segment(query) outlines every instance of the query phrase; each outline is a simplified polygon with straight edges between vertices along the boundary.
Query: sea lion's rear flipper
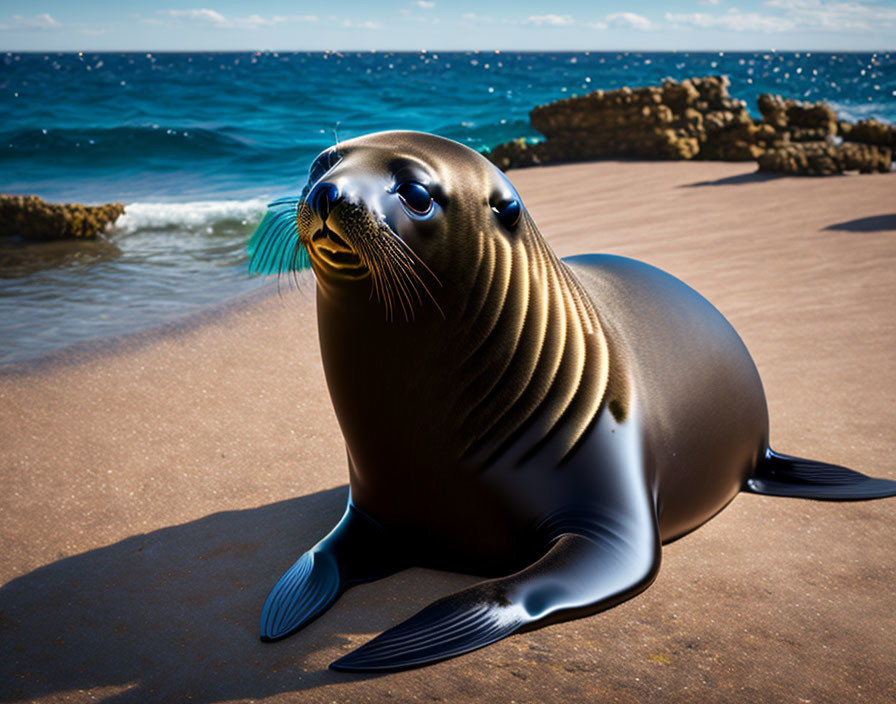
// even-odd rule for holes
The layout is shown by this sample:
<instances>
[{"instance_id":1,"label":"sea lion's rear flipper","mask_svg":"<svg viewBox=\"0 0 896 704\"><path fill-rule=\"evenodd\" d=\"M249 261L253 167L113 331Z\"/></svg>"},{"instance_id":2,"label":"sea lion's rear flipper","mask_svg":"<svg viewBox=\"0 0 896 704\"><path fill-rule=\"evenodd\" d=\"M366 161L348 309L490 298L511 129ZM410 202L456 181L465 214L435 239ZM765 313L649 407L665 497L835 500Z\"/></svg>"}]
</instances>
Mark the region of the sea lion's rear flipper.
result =
<instances>
[{"instance_id":1,"label":"sea lion's rear flipper","mask_svg":"<svg viewBox=\"0 0 896 704\"><path fill-rule=\"evenodd\" d=\"M348 587L389 575L407 566L401 557L402 551L382 526L354 506L350 499L345 514L334 529L284 573L268 595L263 608L260 621L260 636L263 641L277 640L292 634L326 611Z\"/></svg>"},{"instance_id":2,"label":"sea lion's rear flipper","mask_svg":"<svg viewBox=\"0 0 896 704\"><path fill-rule=\"evenodd\" d=\"M754 476L747 481L743 491L765 495L827 500L863 500L896 496L896 481L871 477L841 466L779 454L769 449L765 460L760 463Z\"/></svg>"},{"instance_id":3,"label":"sea lion's rear flipper","mask_svg":"<svg viewBox=\"0 0 896 704\"><path fill-rule=\"evenodd\" d=\"M359 648L331 664L332 669L352 671L381 671L417 667L473 651L518 632L594 613L611 607L639 593L651 583L659 567L659 540L654 521L648 526L625 528L614 521L596 528L587 520L577 531L569 521L562 521L562 531L544 556L524 570L504 578L486 581L436 601L406 621L388 630Z\"/></svg>"}]
</instances>

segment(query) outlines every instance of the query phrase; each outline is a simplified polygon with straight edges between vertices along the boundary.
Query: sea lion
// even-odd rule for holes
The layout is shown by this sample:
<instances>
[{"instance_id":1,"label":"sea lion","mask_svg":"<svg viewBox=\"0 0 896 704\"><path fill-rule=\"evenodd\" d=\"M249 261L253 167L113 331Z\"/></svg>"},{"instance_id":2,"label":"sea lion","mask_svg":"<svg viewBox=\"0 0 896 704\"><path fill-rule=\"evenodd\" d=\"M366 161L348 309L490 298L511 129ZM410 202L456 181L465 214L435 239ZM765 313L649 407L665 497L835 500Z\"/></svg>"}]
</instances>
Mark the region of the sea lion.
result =
<instances>
[{"instance_id":1,"label":"sea lion","mask_svg":"<svg viewBox=\"0 0 896 704\"><path fill-rule=\"evenodd\" d=\"M349 455L350 498L342 521L283 575L265 601L261 618L261 639L273 641L291 634L324 612L349 587L417 564L496 577L440 600L330 665L337 670L377 671L419 666L474 650L518 632L604 610L643 591L657 575L662 545L706 523L741 491L823 499L862 499L896 495L896 482L874 479L842 467L781 455L768 448L768 409L758 371L737 333L714 307L686 284L652 266L622 257L591 254L560 260L550 250L508 179L480 154L450 140L414 132L384 132L350 140L322 153L314 162L303 195L275 201L249 246L254 271L286 271L309 263L316 277L319 336L327 382Z\"/></svg>"}]
</instances>

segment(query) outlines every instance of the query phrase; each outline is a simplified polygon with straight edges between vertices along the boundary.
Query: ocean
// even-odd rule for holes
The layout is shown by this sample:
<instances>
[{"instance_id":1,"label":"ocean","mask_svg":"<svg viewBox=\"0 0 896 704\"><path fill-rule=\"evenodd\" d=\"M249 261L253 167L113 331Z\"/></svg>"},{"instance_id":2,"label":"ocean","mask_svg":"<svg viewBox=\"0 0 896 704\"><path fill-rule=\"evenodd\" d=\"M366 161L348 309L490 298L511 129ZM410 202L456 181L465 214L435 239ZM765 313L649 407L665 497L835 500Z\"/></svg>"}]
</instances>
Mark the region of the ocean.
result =
<instances>
[{"instance_id":1,"label":"ocean","mask_svg":"<svg viewBox=\"0 0 896 704\"><path fill-rule=\"evenodd\" d=\"M245 244L272 198L300 191L314 155L340 140L383 129L413 129L435 133L483 149L513 138L539 136L527 123L532 106L598 89L659 84L663 79L722 74L729 75L731 95L744 100L756 116L756 96L766 91L808 101L826 100L846 119L874 118L896 123L896 53L757 52L753 53L622 52L528 53L478 51L398 53L381 52L133 53L5 53L0 71L0 193L36 194L50 201L125 202L127 212L100 242L26 245L8 239L0 241L0 365L40 358L66 347L167 324L242 295L262 285L263 280L248 276Z\"/></svg>"}]
</instances>

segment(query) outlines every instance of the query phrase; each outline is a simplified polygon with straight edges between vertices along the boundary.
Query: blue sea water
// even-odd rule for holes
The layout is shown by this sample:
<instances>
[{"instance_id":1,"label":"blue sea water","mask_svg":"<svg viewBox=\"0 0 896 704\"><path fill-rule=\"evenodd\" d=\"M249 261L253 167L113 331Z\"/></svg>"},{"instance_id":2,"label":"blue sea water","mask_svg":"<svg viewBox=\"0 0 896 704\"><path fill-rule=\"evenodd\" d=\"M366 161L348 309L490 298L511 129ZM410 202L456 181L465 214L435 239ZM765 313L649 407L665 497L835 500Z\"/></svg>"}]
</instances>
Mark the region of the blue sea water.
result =
<instances>
[{"instance_id":1,"label":"blue sea water","mask_svg":"<svg viewBox=\"0 0 896 704\"><path fill-rule=\"evenodd\" d=\"M244 244L271 198L301 189L311 158L335 141L382 129L424 129L483 149L515 137L539 137L528 123L528 111L535 105L596 90L661 83L665 79L725 73L731 80L730 94L745 101L754 115L756 96L766 91L809 101L826 100L846 119L876 118L896 123L896 53L644 53L630 52L529 53L466 52L63 54L0 54L0 192L33 193L53 201L125 202L127 211L102 242L23 247L6 239L0 248L0 364L28 359L77 342L154 326L237 296L260 284L247 276Z\"/></svg>"}]
</instances>

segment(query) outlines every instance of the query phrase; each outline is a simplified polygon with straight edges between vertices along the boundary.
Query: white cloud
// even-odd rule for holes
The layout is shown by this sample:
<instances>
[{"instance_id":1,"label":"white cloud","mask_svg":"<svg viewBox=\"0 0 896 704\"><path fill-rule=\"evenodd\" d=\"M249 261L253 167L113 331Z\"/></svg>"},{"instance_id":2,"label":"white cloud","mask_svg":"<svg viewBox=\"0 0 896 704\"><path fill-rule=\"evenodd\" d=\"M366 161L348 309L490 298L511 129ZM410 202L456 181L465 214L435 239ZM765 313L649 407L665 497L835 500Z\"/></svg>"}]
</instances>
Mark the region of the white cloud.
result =
<instances>
[{"instance_id":1,"label":"white cloud","mask_svg":"<svg viewBox=\"0 0 896 704\"><path fill-rule=\"evenodd\" d=\"M680 27L693 27L705 29L719 29L728 31L741 32L750 31L754 32L771 33L789 31L796 28L795 23L788 18L761 15L753 13L730 12L723 15L714 15L703 13L691 13L687 14L665 13L665 19L674 25Z\"/></svg>"},{"instance_id":2,"label":"white cloud","mask_svg":"<svg viewBox=\"0 0 896 704\"><path fill-rule=\"evenodd\" d=\"M600 30L604 30L608 29L608 25L604 22L597 21L597 22L586 23L588 24L585 26L592 28Z\"/></svg>"},{"instance_id":3,"label":"white cloud","mask_svg":"<svg viewBox=\"0 0 896 704\"><path fill-rule=\"evenodd\" d=\"M159 12L175 19L192 22L217 29L237 29L254 30L266 27L297 22L316 22L319 18L314 15L277 15L266 17L255 14L243 17L229 17L209 8L196 8L183 10L173 9Z\"/></svg>"},{"instance_id":4,"label":"white cloud","mask_svg":"<svg viewBox=\"0 0 896 704\"><path fill-rule=\"evenodd\" d=\"M344 27L372 30L376 30L381 29L383 25L379 22L373 21L355 21L348 19L344 19L339 23Z\"/></svg>"},{"instance_id":5,"label":"white cloud","mask_svg":"<svg viewBox=\"0 0 896 704\"><path fill-rule=\"evenodd\" d=\"M433 2L425 0L417 0L414 4L416 7L424 9L432 9L436 7L436 2Z\"/></svg>"},{"instance_id":6,"label":"white cloud","mask_svg":"<svg viewBox=\"0 0 896 704\"><path fill-rule=\"evenodd\" d=\"M763 4L768 7L784 11L802 27L836 30L848 29L869 30L893 26L896 22L896 8L861 2L833 2L822 0L768 0Z\"/></svg>"},{"instance_id":7,"label":"white cloud","mask_svg":"<svg viewBox=\"0 0 896 704\"><path fill-rule=\"evenodd\" d=\"M546 15L534 15L527 18L526 23L538 25L564 26L573 24L574 21L571 15L544 14Z\"/></svg>"},{"instance_id":8,"label":"white cloud","mask_svg":"<svg viewBox=\"0 0 896 704\"><path fill-rule=\"evenodd\" d=\"M678 28L685 27L740 32L776 33L792 31L873 31L896 26L896 8L851 1L846 2L822 0L765 0L763 6L770 9L770 13L741 12L732 7L726 14L694 13L666 13L664 18Z\"/></svg>"},{"instance_id":9,"label":"white cloud","mask_svg":"<svg viewBox=\"0 0 896 704\"><path fill-rule=\"evenodd\" d=\"M716 6L720 4L720 0L698 0L697 4L699 5L708 6Z\"/></svg>"},{"instance_id":10,"label":"white cloud","mask_svg":"<svg viewBox=\"0 0 896 704\"><path fill-rule=\"evenodd\" d=\"M492 17L480 15L476 13L465 13L460 16L463 21L469 22L490 23L495 21Z\"/></svg>"},{"instance_id":11,"label":"white cloud","mask_svg":"<svg viewBox=\"0 0 896 704\"><path fill-rule=\"evenodd\" d=\"M630 12L620 12L608 15L605 19L608 26L646 31L655 29L655 25L647 18L641 15Z\"/></svg>"},{"instance_id":12,"label":"white cloud","mask_svg":"<svg viewBox=\"0 0 896 704\"><path fill-rule=\"evenodd\" d=\"M194 9L180 10L172 9L163 12L172 17L215 24L222 24L227 22L227 19L221 14L213 10L206 8Z\"/></svg>"},{"instance_id":13,"label":"white cloud","mask_svg":"<svg viewBox=\"0 0 896 704\"><path fill-rule=\"evenodd\" d=\"M63 26L48 13L41 13L33 16L12 15L11 19L11 23L6 23L0 24L0 30L39 30L58 29Z\"/></svg>"}]
</instances>

